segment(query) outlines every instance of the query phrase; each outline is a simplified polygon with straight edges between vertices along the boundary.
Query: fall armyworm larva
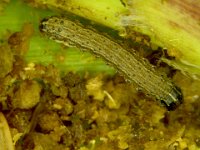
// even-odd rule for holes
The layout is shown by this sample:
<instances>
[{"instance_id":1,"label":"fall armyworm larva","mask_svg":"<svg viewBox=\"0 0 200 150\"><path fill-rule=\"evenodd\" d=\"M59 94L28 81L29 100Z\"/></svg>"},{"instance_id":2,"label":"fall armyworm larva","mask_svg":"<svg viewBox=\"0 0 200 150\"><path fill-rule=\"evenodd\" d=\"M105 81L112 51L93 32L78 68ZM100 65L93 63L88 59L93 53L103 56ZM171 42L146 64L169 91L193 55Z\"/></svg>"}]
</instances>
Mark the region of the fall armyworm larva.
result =
<instances>
[{"instance_id":1,"label":"fall armyworm larva","mask_svg":"<svg viewBox=\"0 0 200 150\"><path fill-rule=\"evenodd\" d=\"M131 81L136 83L140 87L149 95L153 96L168 108L168 110L172 110L176 108L182 101L182 94L180 89L174 85L170 79L163 77L155 70L151 64L143 60L136 52L131 53L113 39L101 34L90 28L86 28L82 25L71 20L67 18L59 17L50 17L52 18L45 19L41 21L40 30L45 34L51 39L55 41L71 47L77 47L83 50L89 51L95 55L103 58L107 62L118 70L122 74L123 74L125 78Z\"/></svg>"}]
</instances>

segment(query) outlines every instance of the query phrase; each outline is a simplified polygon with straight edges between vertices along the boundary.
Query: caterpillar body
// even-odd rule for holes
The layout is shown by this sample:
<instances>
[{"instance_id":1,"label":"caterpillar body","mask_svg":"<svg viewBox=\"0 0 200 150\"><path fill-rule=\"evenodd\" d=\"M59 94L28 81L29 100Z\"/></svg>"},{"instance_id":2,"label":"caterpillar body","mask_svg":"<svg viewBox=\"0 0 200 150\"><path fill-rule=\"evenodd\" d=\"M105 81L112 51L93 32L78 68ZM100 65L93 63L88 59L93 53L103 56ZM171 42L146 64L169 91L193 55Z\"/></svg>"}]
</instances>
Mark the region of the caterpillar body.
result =
<instances>
[{"instance_id":1,"label":"caterpillar body","mask_svg":"<svg viewBox=\"0 0 200 150\"><path fill-rule=\"evenodd\" d=\"M183 99L181 90L176 86L174 84L169 78L163 77L154 69L152 65L139 56L136 51L133 53L129 51L121 45L111 38L101 34L90 28L86 28L82 25L64 17L50 17L50 18L42 20L40 26L40 30L51 39L55 41L63 44L67 46L76 47L89 52L93 53L93 54L102 58L111 65L118 71L127 79L135 83L144 90L145 93L154 97L167 107L168 110L172 110L176 108L180 103L181 105Z\"/></svg>"}]
</instances>

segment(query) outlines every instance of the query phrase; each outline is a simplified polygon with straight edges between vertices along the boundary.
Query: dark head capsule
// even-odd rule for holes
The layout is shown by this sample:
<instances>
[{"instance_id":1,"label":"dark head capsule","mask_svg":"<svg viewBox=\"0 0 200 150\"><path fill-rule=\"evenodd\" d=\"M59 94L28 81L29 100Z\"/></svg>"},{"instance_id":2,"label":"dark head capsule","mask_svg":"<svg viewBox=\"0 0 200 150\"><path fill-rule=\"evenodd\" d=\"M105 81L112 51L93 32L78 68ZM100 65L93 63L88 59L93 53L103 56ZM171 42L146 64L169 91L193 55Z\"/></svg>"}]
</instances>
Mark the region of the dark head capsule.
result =
<instances>
[{"instance_id":1,"label":"dark head capsule","mask_svg":"<svg viewBox=\"0 0 200 150\"><path fill-rule=\"evenodd\" d=\"M175 85L172 89L172 91L168 93L166 98L165 100L161 100L162 105L166 106L166 107L169 111L174 110L181 104L182 104L183 100L183 96L180 88L176 86Z\"/></svg>"}]
</instances>

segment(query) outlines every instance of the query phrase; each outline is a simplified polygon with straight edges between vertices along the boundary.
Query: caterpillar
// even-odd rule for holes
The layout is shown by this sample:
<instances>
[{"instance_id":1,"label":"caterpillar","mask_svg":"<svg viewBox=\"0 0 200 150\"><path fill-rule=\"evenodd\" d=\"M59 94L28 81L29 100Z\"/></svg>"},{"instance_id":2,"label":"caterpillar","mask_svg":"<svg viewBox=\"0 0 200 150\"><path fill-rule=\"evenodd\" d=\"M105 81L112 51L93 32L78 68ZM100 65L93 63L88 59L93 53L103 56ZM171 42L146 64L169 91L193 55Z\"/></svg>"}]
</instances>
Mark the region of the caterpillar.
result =
<instances>
[{"instance_id":1,"label":"caterpillar","mask_svg":"<svg viewBox=\"0 0 200 150\"><path fill-rule=\"evenodd\" d=\"M105 60L109 64L122 74L126 79L137 84L145 93L154 97L158 100L161 104L166 106L168 110L174 110L178 105L182 103L183 99L182 93L179 87L176 86L169 78L161 76L159 72L155 70L153 66L147 61L140 57L136 50L133 52L131 52L125 48L113 39L109 37L97 32L90 28L85 27L81 24L71 20L65 17L49 17L51 18L46 18L41 21L40 26L40 31L53 40L64 45L72 47L76 47L82 50L88 51L92 53L97 56L99 56Z\"/></svg>"}]
</instances>

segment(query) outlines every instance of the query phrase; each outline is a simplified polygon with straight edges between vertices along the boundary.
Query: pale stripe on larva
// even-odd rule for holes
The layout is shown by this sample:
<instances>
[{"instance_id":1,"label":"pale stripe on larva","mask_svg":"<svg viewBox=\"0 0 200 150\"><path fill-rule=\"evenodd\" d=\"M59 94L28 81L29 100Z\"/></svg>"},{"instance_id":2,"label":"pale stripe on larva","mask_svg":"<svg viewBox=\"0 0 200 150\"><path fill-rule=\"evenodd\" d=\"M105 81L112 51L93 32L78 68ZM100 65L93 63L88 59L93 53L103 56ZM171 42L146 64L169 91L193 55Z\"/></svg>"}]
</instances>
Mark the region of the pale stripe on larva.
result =
<instances>
[{"instance_id":1,"label":"pale stripe on larva","mask_svg":"<svg viewBox=\"0 0 200 150\"><path fill-rule=\"evenodd\" d=\"M59 17L50 17L52 18L44 19L41 23L40 30L46 34L50 38L58 42L68 46L75 47L92 52L96 55L101 57L111 65L115 67L127 79L134 82L140 86L148 95L152 95L162 103L166 105L169 110L173 109L182 102L182 94L179 88L174 85L169 78L163 78L151 65L151 64L145 61L141 57L140 59L139 55L135 53L137 52L131 53L122 46L115 41L115 40L101 34L89 28L84 28L81 24L74 22L67 18Z\"/></svg>"}]
</instances>

